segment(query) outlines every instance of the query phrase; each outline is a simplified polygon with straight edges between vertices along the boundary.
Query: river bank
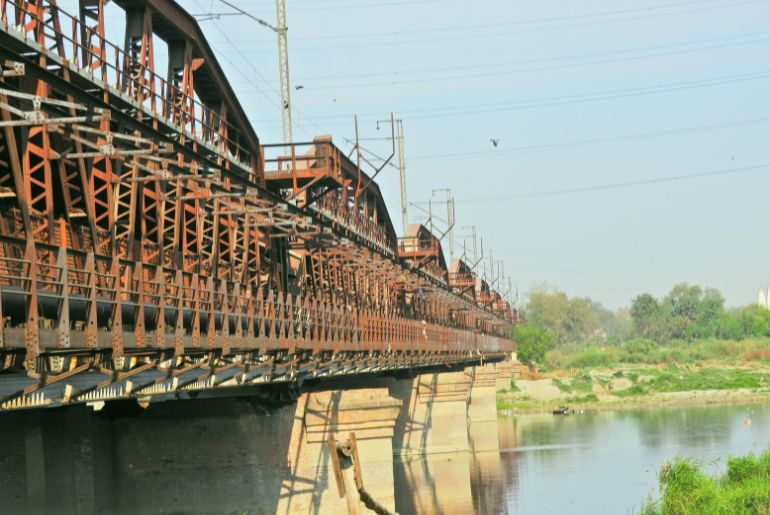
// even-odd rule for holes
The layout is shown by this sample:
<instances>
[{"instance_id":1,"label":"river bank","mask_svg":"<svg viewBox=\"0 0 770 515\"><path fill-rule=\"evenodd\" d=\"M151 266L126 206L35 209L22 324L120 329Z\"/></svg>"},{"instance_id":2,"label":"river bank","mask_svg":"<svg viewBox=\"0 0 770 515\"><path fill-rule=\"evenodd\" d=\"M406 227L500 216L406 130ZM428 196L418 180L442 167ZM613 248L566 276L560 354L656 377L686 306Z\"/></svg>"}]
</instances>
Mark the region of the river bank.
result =
<instances>
[{"instance_id":1,"label":"river bank","mask_svg":"<svg viewBox=\"0 0 770 515\"><path fill-rule=\"evenodd\" d=\"M498 410L502 412L531 413L549 411L562 406L578 409L595 410L610 410L652 407L667 407L757 403L770 401L770 366L763 363L753 363L741 366L727 365L720 363L706 363L698 365L674 366L626 366L618 368L590 369L575 371L560 371L544 376L512 381L511 388L498 389L497 400Z\"/></svg>"}]
</instances>

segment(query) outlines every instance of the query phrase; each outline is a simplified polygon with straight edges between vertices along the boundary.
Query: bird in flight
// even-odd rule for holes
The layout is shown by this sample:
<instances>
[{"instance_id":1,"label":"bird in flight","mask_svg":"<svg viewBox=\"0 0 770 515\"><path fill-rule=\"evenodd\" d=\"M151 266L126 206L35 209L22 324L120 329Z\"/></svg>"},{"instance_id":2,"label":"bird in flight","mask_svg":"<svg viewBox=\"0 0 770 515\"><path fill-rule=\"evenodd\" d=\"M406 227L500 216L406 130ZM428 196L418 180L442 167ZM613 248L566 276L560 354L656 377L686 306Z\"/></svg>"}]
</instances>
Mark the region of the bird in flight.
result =
<instances>
[{"instance_id":1,"label":"bird in flight","mask_svg":"<svg viewBox=\"0 0 770 515\"><path fill-rule=\"evenodd\" d=\"M304 86L302 85L296 85L295 88L295 90L299 90L304 89Z\"/></svg>"},{"instance_id":2,"label":"bird in flight","mask_svg":"<svg viewBox=\"0 0 770 515\"><path fill-rule=\"evenodd\" d=\"M494 147L498 147L499 141L501 140L497 139L490 139L490 141Z\"/></svg>"}]
</instances>

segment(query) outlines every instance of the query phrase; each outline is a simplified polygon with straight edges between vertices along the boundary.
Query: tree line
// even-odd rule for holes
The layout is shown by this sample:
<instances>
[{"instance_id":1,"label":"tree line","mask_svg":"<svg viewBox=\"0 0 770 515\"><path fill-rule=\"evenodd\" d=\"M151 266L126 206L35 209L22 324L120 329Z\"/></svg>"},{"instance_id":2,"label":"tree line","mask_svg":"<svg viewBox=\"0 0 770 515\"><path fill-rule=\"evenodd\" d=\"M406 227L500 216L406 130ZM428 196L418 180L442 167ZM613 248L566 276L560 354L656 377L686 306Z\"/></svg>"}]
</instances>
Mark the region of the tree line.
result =
<instances>
[{"instance_id":1,"label":"tree line","mask_svg":"<svg viewBox=\"0 0 770 515\"><path fill-rule=\"evenodd\" d=\"M770 336L770 311L758 305L749 305L737 308L726 308L724 298L718 289L680 283L674 286L665 296L658 298L648 293L642 293L632 300L630 307L612 311L590 298L572 298L557 289L545 287L531 291L523 312L526 321L515 328L514 337L517 341L519 359L525 362L542 362L546 351L566 346L583 346L610 345L644 347L689 343L702 339L737 340Z\"/></svg>"}]
</instances>

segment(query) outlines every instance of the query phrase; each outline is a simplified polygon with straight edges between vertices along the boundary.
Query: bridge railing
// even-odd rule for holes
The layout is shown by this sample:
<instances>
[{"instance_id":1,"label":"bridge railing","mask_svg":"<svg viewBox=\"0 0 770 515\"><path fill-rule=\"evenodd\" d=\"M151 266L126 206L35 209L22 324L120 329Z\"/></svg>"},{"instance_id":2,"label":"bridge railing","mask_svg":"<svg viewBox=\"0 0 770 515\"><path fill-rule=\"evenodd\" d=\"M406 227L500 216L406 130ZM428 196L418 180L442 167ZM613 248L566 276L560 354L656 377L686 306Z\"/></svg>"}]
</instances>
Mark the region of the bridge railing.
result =
<instances>
[{"instance_id":1,"label":"bridge railing","mask_svg":"<svg viewBox=\"0 0 770 515\"><path fill-rule=\"evenodd\" d=\"M47 350L111 347L115 356L130 348L173 348L177 355L196 349L219 349L224 354L246 350L268 351L305 349L315 351L404 351L454 353L484 352L488 353L509 352L513 346L511 340L478 333L468 328L455 328L330 302L308 296L295 296L262 288L250 289L238 283L187 272L41 244L28 245L4 236L0 240L0 340L6 347L26 347L28 355L35 356ZM24 337L10 338L16 332L4 330L12 327L24 329ZM48 337L39 336L45 331L52 334Z\"/></svg>"},{"instance_id":2,"label":"bridge railing","mask_svg":"<svg viewBox=\"0 0 770 515\"><path fill-rule=\"evenodd\" d=\"M153 115L159 115L168 125L191 138L193 142L200 141L210 146L220 158L231 160L253 173L259 156L253 155L244 147L239 137L242 132L217 112L202 103L195 94L191 95L159 75L138 59L129 55L119 46L114 44L75 17L49 0L41 0L39 6L19 0L0 0L0 20L6 31L17 30L25 33L32 32L33 36L48 54L61 60L63 65L80 71L123 94Z\"/></svg>"},{"instance_id":3,"label":"bridge railing","mask_svg":"<svg viewBox=\"0 0 770 515\"><path fill-rule=\"evenodd\" d=\"M394 255L395 249L394 244L388 236L385 228L359 211L350 203L345 200L344 195L329 194L322 197L310 207L330 218L353 232L366 239L390 255Z\"/></svg>"}]
</instances>

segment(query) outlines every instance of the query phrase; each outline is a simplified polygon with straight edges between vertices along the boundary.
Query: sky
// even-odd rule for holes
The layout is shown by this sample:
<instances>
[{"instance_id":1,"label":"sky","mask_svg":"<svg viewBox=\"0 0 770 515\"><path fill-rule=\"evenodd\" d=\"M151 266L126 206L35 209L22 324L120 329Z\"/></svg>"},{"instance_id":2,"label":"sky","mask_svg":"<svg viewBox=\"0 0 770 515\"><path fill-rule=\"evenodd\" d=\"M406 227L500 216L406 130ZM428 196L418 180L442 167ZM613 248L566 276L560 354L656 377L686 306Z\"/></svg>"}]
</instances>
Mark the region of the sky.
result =
<instances>
[{"instance_id":1,"label":"sky","mask_svg":"<svg viewBox=\"0 0 770 515\"><path fill-rule=\"evenodd\" d=\"M662 296L678 281L719 288L731 306L755 302L758 290L770 277L770 0L542 0L535 2L509 0L286 0L290 73L292 92L294 141L308 141L316 134L331 134L338 146L349 151L357 113L362 146L382 157L391 153L388 128L375 122L393 114L404 122L408 201L418 203L434 198L436 217L446 218L440 203L449 187L456 201L455 257L471 247L469 227L474 225L489 259L500 260L524 303L527 291L546 283L573 296L588 296L613 309L625 306L642 291ZM199 22L263 143L281 142L276 35L247 17L224 15ZM398 170L387 166L378 178L395 225L401 232ZM182 0L178 3L194 14L235 12L219 0ZM235 1L240 9L275 23L273 0ZM424 212L410 205L410 222L425 222Z\"/></svg>"}]
</instances>

